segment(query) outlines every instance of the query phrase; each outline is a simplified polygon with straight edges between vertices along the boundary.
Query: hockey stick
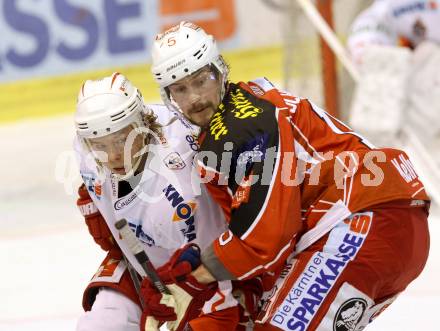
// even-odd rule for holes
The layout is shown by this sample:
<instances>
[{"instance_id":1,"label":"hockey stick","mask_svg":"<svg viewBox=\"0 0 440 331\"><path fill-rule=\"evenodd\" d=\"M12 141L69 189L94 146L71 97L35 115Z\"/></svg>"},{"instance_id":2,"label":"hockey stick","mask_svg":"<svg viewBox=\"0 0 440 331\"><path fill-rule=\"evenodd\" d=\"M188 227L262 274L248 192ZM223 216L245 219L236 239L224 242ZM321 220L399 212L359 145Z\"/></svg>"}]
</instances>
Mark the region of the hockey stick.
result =
<instances>
[{"instance_id":1,"label":"hockey stick","mask_svg":"<svg viewBox=\"0 0 440 331\"><path fill-rule=\"evenodd\" d=\"M350 76L354 79L355 83L359 81L359 73L357 69L354 65L349 56L345 48L338 39L333 31L326 22L320 14L314 5L310 0L297 0L299 5L323 38L327 43L339 60L350 74Z\"/></svg>"},{"instance_id":2,"label":"hockey stick","mask_svg":"<svg viewBox=\"0 0 440 331\"><path fill-rule=\"evenodd\" d=\"M138 262L141 266L158 291L163 294L172 295L166 286L163 282L162 282L150 260L144 250L142 245L128 226L128 222L124 219L121 219L114 224L121 237L126 243L129 249L133 254ZM160 329L160 323L153 317L151 316L146 319L145 330L156 331ZM127 261L128 269L138 294L140 293L140 284L136 272L128 262L128 258L124 257ZM144 301L140 295L141 304L144 309Z\"/></svg>"},{"instance_id":3,"label":"hockey stick","mask_svg":"<svg viewBox=\"0 0 440 331\"><path fill-rule=\"evenodd\" d=\"M144 308L144 301L142 297L140 295L140 288L141 286L140 281L138 277L138 273L137 272L128 260L126 256L124 255L123 254L123 259L127 266L127 268L128 270L133 283L137 294L138 294L141 304L142 308Z\"/></svg>"},{"instance_id":4,"label":"hockey stick","mask_svg":"<svg viewBox=\"0 0 440 331\"><path fill-rule=\"evenodd\" d=\"M160 293L167 294L172 294L169 290L159 277L155 269L147 255L144 250L142 245L129 227L127 222L124 218L115 223L115 227L119 232L122 238L126 242L128 247L149 278L153 283L156 288Z\"/></svg>"}]
</instances>

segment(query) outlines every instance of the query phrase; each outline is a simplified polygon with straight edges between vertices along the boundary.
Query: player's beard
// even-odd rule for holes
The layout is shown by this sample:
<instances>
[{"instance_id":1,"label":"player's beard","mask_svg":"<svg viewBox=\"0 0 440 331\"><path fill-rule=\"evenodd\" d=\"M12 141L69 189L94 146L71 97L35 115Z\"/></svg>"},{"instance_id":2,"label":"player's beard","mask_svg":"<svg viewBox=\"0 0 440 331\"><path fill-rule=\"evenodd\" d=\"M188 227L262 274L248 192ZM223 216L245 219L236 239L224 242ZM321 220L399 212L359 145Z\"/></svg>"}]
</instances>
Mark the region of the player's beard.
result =
<instances>
[{"instance_id":1,"label":"player's beard","mask_svg":"<svg viewBox=\"0 0 440 331\"><path fill-rule=\"evenodd\" d=\"M200 102L192 105L190 109L187 112L187 116L190 120L193 123L201 127L207 127L210 122L211 119L215 112L217 107L214 106L213 103L208 101L209 102Z\"/></svg>"}]
</instances>

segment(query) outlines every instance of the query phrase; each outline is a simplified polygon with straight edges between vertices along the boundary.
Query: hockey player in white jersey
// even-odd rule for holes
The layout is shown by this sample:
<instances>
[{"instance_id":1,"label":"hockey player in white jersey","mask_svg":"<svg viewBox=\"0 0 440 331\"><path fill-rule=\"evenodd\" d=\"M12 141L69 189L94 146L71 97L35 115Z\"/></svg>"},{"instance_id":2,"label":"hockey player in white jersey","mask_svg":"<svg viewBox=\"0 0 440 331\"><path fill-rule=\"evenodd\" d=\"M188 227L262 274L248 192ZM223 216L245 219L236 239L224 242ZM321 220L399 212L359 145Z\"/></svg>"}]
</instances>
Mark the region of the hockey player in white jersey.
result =
<instances>
[{"instance_id":1,"label":"hockey player in white jersey","mask_svg":"<svg viewBox=\"0 0 440 331\"><path fill-rule=\"evenodd\" d=\"M365 51L372 45L407 46L413 49L425 41L429 41L440 44L440 0L376 0L372 5L362 12L355 20L352 25L350 35L348 41L348 47L352 56L357 63L361 62Z\"/></svg>"},{"instance_id":2,"label":"hockey player in white jersey","mask_svg":"<svg viewBox=\"0 0 440 331\"><path fill-rule=\"evenodd\" d=\"M347 44L349 52L361 72L352 105L350 122L354 129L373 137L382 137L373 142L380 145L385 141L396 138L405 125L416 132L427 145L440 143L440 120L436 105L440 104L440 88L438 70L440 63L440 0L376 0L372 5L362 12L353 22Z\"/></svg>"},{"instance_id":3,"label":"hockey player in white jersey","mask_svg":"<svg viewBox=\"0 0 440 331\"><path fill-rule=\"evenodd\" d=\"M117 232L115 221L125 218L138 239L145 245L145 250L155 267L159 267L180 253L180 248L193 242L203 249L224 231L226 227L221 209L212 200L198 180L198 176L192 165L193 158L198 148L195 138L199 129L161 105L145 105L139 91L121 74L115 73L109 77L94 81L87 80L80 89L75 117L77 137L75 147L79 158L80 170L84 183L79 191L78 205L86 220L89 231L95 240L108 254L89 284L84 294L83 305L86 312L78 321L77 331L104 330L125 331L138 330L142 313L141 300L127 269L131 266L140 277L145 277L145 273ZM229 280L210 286L204 286L198 293L203 300L210 299L203 305L203 312L207 314L213 310L238 309L237 302L231 294L232 286Z\"/></svg>"}]
</instances>

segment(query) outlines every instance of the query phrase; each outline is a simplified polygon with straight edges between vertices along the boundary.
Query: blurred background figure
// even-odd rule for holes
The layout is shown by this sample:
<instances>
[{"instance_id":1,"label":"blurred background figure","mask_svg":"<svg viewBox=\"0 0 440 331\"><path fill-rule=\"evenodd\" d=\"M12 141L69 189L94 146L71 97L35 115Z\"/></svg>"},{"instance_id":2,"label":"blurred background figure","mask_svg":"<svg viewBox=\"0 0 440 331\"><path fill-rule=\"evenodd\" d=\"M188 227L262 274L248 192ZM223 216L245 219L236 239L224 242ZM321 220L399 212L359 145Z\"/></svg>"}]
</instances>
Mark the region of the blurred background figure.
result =
<instances>
[{"instance_id":1,"label":"blurred background figure","mask_svg":"<svg viewBox=\"0 0 440 331\"><path fill-rule=\"evenodd\" d=\"M373 45L396 46L408 47L413 50L423 42L430 41L440 45L440 2L436 0L417 1L407 0L376 0L373 4L358 15L353 22L348 40L348 48L354 60L360 65L366 50Z\"/></svg>"},{"instance_id":2,"label":"blurred background figure","mask_svg":"<svg viewBox=\"0 0 440 331\"><path fill-rule=\"evenodd\" d=\"M402 130L405 125L419 133L425 144L429 144L436 140L440 140L440 113L436 105L440 105L440 30L440 1L436 0L415 1L411 0L376 0L373 4L357 16L352 25L347 44L351 56L361 72L361 78L350 115L352 124L356 128L375 134L379 143Z\"/></svg>"},{"instance_id":3,"label":"blurred background figure","mask_svg":"<svg viewBox=\"0 0 440 331\"><path fill-rule=\"evenodd\" d=\"M379 145L386 145L392 143L403 146L412 154L417 168L425 170L425 180L430 188L431 195L438 198L440 194L436 184L440 179L440 158L436 152L440 147L440 70L440 0L375 0L372 5L360 13L353 21L347 41L348 50L360 73L349 111L350 122L353 128L370 137L373 142Z\"/></svg>"}]
</instances>

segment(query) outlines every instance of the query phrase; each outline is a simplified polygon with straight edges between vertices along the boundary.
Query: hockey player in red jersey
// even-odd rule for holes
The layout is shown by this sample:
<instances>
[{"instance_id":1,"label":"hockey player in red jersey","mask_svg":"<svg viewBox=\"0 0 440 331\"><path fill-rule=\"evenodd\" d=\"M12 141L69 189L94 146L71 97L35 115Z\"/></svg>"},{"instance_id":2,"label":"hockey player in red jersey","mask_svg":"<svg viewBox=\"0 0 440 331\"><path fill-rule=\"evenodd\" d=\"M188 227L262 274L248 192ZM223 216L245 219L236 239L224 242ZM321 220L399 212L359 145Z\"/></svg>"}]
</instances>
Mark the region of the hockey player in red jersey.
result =
<instances>
[{"instance_id":1,"label":"hockey player in red jersey","mask_svg":"<svg viewBox=\"0 0 440 331\"><path fill-rule=\"evenodd\" d=\"M420 274L428 257L429 239L427 223L429 199L407 155L402 151L394 149L377 149L364 138L308 100L294 96L277 88L264 77L247 83L228 81L228 67L219 53L214 38L191 22L182 22L156 37L152 53L152 73L159 85L163 100L168 107L176 109L192 122L202 127L197 164L212 196L222 206L229 228L201 252L202 265L190 272L202 285L219 280L245 280L260 276L267 282L261 310L255 321L255 330L349 330L362 329ZM160 314L160 301L156 301L156 319L171 318L169 307L162 305L164 314ZM175 311L185 310L185 303L176 297ZM193 330L199 330L197 323L190 323ZM151 288L151 284L144 280L144 287ZM271 275L278 279L270 281Z\"/></svg>"}]
</instances>

